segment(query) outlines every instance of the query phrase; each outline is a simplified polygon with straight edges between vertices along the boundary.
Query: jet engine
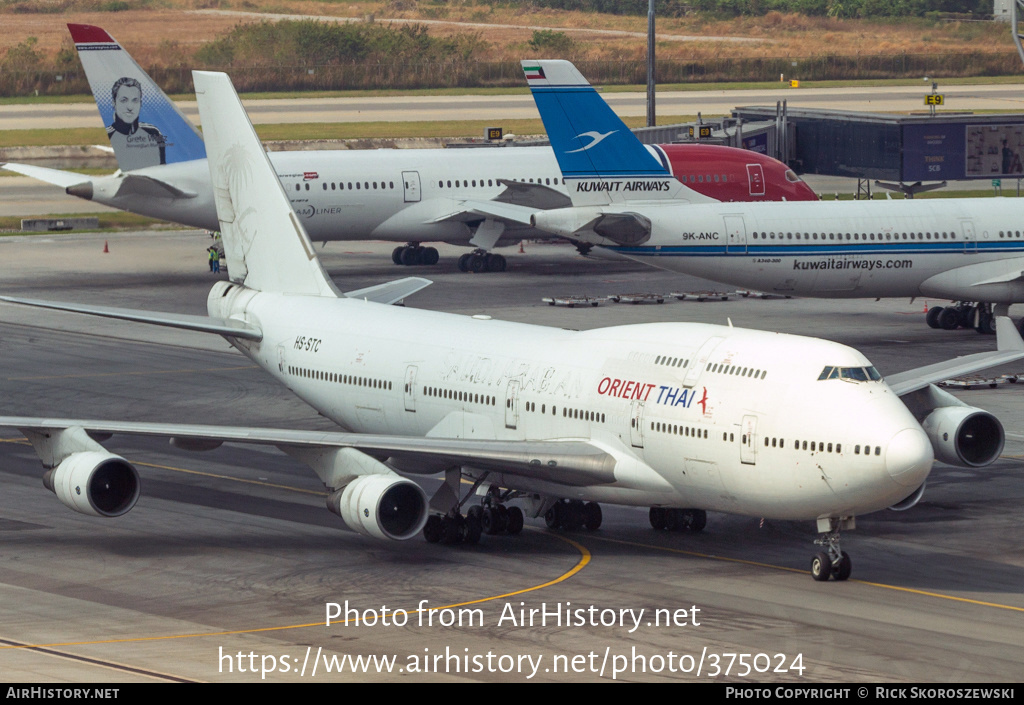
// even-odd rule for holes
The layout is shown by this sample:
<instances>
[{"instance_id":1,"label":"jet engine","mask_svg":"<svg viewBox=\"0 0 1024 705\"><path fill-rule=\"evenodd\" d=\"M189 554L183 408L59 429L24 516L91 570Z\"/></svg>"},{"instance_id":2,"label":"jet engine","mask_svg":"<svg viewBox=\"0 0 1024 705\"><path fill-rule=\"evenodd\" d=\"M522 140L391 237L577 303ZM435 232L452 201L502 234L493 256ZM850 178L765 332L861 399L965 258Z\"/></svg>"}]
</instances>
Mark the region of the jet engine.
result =
<instances>
[{"instance_id":1,"label":"jet engine","mask_svg":"<svg viewBox=\"0 0 1024 705\"><path fill-rule=\"evenodd\" d=\"M327 508L342 518L350 528L361 534L381 539L406 540L418 534L426 522L428 514L428 500L422 488L415 483L393 474L371 474L358 477L327 497Z\"/></svg>"},{"instance_id":2,"label":"jet engine","mask_svg":"<svg viewBox=\"0 0 1024 705\"><path fill-rule=\"evenodd\" d=\"M892 511L905 511L915 506L922 499L926 487L926 483L922 483L914 492L902 500L887 508Z\"/></svg>"},{"instance_id":3,"label":"jet engine","mask_svg":"<svg viewBox=\"0 0 1024 705\"><path fill-rule=\"evenodd\" d=\"M133 508L140 494L140 482L138 474L134 467L121 457L106 452L92 451L74 452L54 468L46 472L43 478L44 486L53 491L64 505L82 514L100 517L116 517L124 515Z\"/></svg>"},{"instance_id":4,"label":"jet engine","mask_svg":"<svg viewBox=\"0 0 1024 705\"><path fill-rule=\"evenodd\" d=\"M997 418L981 409L967 406L942 406L932 411L922 422L922 427L930 439L935 452L936 459L949 464L965 467L984 467L995 461L1003 449L1004 435L1003 427Z\"/></svg>"}]
</instances>

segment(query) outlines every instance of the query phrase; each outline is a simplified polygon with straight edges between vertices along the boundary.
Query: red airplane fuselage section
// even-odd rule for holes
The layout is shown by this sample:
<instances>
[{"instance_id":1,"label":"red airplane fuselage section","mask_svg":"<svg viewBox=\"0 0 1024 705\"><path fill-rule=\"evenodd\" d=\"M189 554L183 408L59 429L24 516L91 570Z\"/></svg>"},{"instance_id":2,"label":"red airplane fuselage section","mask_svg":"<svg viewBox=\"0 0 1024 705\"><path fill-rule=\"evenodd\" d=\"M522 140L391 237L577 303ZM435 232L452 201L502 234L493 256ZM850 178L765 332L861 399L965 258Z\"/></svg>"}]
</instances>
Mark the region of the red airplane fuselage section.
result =
<instances>
[{"instance_id":1,"label":"red airplane fuselage section","mask_svg":"<svg viewBox=\"0 0 1024 705\"><path fill-rule=\"evenodd\" d=\"M800 201L819 200L813 190L785 164L768 156L747 150L719 145L695 144L663 144L655 147L663 152L675 177L692 189L722 202L779 201Z\"/></svg>"}]
</instances>

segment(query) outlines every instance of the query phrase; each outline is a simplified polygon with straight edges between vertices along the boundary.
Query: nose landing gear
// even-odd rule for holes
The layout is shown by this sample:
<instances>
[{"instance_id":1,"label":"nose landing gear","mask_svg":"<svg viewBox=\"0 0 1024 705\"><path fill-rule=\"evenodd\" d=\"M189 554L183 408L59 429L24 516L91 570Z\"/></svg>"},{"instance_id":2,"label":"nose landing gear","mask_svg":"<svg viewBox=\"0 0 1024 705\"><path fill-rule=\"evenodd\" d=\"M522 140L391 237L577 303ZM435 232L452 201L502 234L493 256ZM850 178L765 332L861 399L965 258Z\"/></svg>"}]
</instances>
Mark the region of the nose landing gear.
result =
<instances>
[{"instance_id":1,"label":"nose landing gear","mask_svg":"<svg viewBox=\"0 0 1024 705\"><path fill-rule=\"evenodd\" d=\"M849 578L852 570L852 563L848 554L840 549L840 532L842 528L854 529L855 520L852 516L842 518L827 518L818 520L818 529L822 534L814 543L824 549L813 557L811 561L811 574L814 580L824 582L831 577L838 581L844 581Z\"/></svg>"}]
</instances>

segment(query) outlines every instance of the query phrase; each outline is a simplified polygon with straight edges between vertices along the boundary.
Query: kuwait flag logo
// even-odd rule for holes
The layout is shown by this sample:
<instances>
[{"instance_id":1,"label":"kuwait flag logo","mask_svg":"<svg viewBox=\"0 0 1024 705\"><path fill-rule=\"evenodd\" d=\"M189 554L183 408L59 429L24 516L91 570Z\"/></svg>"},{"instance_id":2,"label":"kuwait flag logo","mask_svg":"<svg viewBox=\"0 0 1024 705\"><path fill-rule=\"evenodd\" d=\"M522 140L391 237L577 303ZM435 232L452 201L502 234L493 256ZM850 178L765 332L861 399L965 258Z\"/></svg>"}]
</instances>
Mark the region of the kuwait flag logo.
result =
<instances>
[{"instance_id":1,"label":"kuwait flag logo","mask_svg":"<svg viewBox=\"0 0 1024 705\"><path fill-rule=\"evenodd\" d=\"M539 80L545 78L544 72L540 66L524 66L524 70L527 80Z\"/></svg>"}]
</instances>

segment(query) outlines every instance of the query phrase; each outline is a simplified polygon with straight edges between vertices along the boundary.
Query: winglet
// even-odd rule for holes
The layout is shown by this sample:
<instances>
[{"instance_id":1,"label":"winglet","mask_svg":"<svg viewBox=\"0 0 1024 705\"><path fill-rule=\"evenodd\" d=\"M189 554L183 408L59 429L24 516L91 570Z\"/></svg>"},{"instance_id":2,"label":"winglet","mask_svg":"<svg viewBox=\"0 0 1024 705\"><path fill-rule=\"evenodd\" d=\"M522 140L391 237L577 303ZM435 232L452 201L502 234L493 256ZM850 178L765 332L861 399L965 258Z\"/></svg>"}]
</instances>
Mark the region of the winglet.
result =
<instances>
[{"instance_id":1,"label":"winglet","mask_svg":"<svg viewBox=\"0 0 1024 705\"><path fill-rule=\"evenodd\" d=\"M69 29L120 168L125 171L151 166L200 159L206 156L203 138L195 127L177 108L161 89L108 32L99 27L79 24L67 24Z\"/></svg>"}]
</instances>

